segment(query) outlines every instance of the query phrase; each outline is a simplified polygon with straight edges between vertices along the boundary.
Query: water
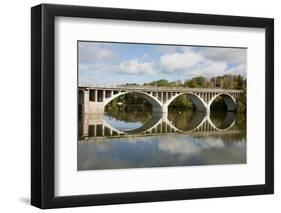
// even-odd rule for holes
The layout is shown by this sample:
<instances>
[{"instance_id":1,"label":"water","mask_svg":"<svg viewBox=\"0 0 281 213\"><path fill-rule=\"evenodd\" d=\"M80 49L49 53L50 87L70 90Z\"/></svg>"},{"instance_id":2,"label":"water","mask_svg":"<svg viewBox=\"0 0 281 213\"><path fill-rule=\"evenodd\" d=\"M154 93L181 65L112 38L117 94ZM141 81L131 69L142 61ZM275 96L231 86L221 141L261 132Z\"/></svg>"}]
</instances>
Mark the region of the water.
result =
<instances>
[{"instance_id":1,"label":"water","mask_svg":"<svg viewBox=\"0 0 281 213\"><path fill-rule=\"evenodd\" d=\"M210 165L229 164L241 164L246 163L246 141L245 120L236 114L229 112L212 112L208 115L190 110L186 111L178 111L169 110L169 114L153 114L150 110L138 109L127 109L125 110L117 110L102 114L85 114L79 116L78 166L78 170L114 169L180 166Z\"/></svg>"}]
</instances>

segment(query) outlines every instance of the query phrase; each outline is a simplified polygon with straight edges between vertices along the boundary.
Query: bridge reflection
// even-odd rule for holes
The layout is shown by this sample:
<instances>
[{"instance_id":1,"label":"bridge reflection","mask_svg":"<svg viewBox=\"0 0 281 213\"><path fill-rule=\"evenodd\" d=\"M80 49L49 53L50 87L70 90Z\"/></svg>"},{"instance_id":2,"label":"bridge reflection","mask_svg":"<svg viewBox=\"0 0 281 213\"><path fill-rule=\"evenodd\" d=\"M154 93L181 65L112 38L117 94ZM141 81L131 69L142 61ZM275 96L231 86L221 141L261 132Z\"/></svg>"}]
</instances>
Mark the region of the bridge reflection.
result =
<instances>
[{"instance_id":1,"label":"bridge reflection","mask_svg":"<svg viewBox=\"0 0 281 213\"><path fill-rule=\"evenodd\" d=\"M177 133L186 134L190 134L198 136L216 135L225 134L230 134L241 133L241 131L238 127L236 123L236 116L233 112L228 112L224 119L220 124L216 126L209 116L211 115L200 112L198 113L194 113L188 123L187 127L183 128L177 127L176 123L175 123L168 119L168 113L154 113L151 119L145 123L140 127L136 128L132 130L121 130L115 127L108 122L105 118L105 114L79 114L79 133L80 139L88 140L92 138L119 137L145 136L165 134L172 134Z\"/></svg>"}]
</instances>

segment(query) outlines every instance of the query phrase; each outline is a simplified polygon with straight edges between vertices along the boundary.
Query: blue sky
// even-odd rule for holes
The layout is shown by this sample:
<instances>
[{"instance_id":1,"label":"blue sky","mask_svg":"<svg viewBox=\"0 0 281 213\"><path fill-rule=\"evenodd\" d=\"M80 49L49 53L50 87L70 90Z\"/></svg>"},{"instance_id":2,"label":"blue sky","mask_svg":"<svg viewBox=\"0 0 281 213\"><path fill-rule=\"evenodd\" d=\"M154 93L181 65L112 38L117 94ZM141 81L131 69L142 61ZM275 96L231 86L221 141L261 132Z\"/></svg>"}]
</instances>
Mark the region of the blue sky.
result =
<instances>
[{"instance_id":1,"label":"blue sky","mask_svg":"<svg viewBox=\"0 0 281 213\"><path fill-rule=\"evenodd\" d=\"M116 85L128 83L136 83L141 84L161 79L166 79L170 81L191 79L192 77L203 76L208 78L220 75L229 74L239 74L246 77L246 56L247 50L240 48L227 48L209 47L187 46L160 45L150 44L109 43L98 42L78 42L78 46L79 56L78 60L79 84L89 83L100 86L107 85Z\"/></svg>"}]
</instances>

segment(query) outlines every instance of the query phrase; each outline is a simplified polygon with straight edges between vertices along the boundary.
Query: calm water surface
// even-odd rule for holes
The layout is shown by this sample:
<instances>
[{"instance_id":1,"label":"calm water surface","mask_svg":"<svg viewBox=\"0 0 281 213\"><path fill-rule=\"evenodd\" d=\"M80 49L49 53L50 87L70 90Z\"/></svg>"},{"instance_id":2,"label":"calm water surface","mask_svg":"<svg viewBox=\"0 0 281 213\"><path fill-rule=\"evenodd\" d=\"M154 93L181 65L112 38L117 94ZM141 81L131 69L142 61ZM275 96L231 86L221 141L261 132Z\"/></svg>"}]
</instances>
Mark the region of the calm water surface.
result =
<instances>
[{"instance_id":1,"label":"calm water surface","mask_svg":"<svg viewBox=\"0 0 281 213\"><path fill-rule=\"evenodd\" d=\"M246 141L245 120L234 113L226 112L213 112L209 115L192 111L176 111L170 110L168 114L153 114L150 110L136 109L128 109L102 114L85 114L79 116L78 166L78 170L114 169L129 168L161 167L174 166L214 165L223 164L239 164L246 163Z\"/></svg>"}]
</instances>

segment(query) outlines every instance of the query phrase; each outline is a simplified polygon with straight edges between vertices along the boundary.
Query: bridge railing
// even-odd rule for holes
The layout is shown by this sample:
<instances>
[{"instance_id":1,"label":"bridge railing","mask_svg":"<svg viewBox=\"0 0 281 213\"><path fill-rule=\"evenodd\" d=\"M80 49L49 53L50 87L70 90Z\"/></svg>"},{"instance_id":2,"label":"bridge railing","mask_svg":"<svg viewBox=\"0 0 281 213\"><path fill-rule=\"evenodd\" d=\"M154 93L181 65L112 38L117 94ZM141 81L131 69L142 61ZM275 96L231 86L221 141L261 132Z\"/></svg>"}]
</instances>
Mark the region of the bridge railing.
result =
<instances>
[{"instance_id":1,"label":"bridge railing","mask_svg":"<svg viewBox=\"0 0 281 213\"><path fill-rule=\"evenodd\" d=\"M178 91L176 92L184 91L189 90L187 91L202 92L226 92L224 91L239 93L243 93L243 91L241 90L230 89L216 88L195 88L176 86L139 86L135 85L131 86L117 85L103 85L85 84L81 84L80 83L79 88L84 89L91 89L110 90L135 90L162 91L168 91L166 90L173 91Z\"/></svg>"}]
</instances>

